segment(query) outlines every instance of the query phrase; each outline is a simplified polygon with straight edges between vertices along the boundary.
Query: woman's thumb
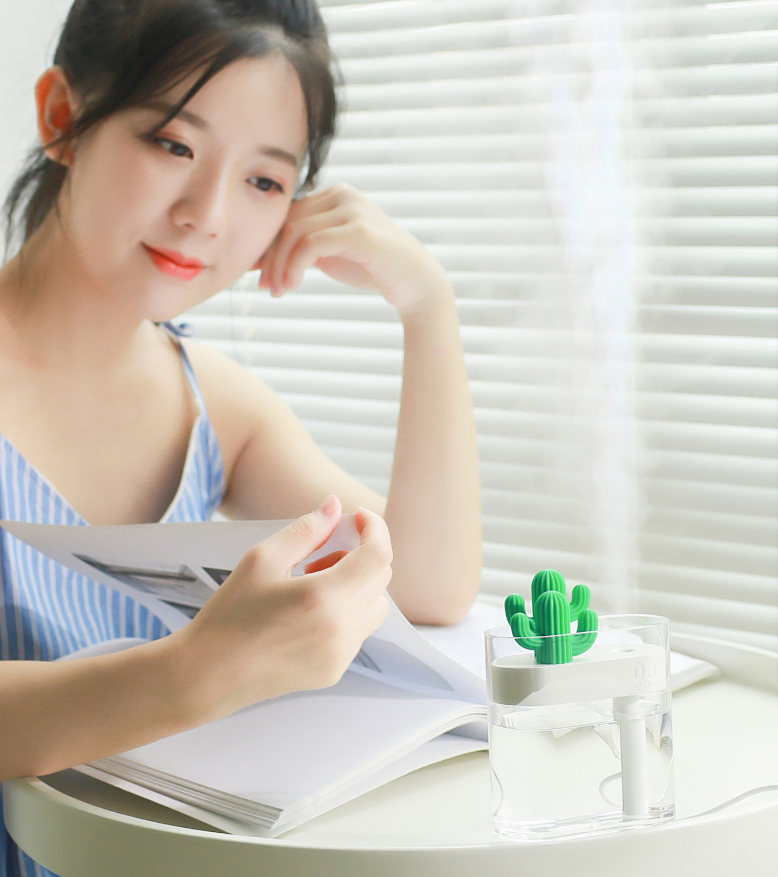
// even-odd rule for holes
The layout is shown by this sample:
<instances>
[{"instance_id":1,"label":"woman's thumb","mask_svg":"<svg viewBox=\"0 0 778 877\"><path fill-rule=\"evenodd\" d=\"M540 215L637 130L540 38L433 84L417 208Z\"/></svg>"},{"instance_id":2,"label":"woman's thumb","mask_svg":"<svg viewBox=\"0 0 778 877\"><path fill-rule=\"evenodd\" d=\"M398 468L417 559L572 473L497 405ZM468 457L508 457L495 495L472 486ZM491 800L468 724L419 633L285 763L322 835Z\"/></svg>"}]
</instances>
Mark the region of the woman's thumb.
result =
<instances>
[{"instance_id":1,"label":"woman's thumb","mask_svg":"<svg viewBox=\"0 0 778 877\"><path fill-rule=\"evenodd\" d=\"M271 567L276 574L289 574L294 567L323 545L331 536L341 518L341 503L335 495L329 495L318 509L300 517L261 543L261 554L264 566Z\"/></svg>"}]
</instances>

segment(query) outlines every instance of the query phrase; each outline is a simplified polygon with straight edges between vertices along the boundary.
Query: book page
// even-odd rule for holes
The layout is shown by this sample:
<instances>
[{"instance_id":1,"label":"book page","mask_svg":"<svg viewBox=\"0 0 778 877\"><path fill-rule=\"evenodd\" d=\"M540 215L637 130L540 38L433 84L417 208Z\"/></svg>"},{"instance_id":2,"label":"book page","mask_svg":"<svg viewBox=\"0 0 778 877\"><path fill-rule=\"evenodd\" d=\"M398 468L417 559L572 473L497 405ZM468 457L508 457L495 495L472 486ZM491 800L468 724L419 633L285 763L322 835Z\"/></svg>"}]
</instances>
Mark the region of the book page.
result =
<instances>
[{"instance_id":1,"label":"book page","mask_svg":"<svg viewBox=\"0 0 778 877\"><path fill-rule=\"evenodd\" d=\"M365 777L350 787L340 790L329 798L310 805L308 808L283 815L270 827L235 819L216 813L194 803L153 790L90 765L78 766L78 771L129 792L190 816L206 824L232 834L274 838L336 807L409 773L439 762L488 748L486 742L445 733L427 742L383 768Z\"/></svg>"},{"instance_id":2,"label":"book page","mask_svg":"<svg viewBox=\"0 0 778 877\"><path fill-rule=\"evenodd\" d=\"M390 601L390 611L386 619L374 634L366 640L352 667L354 671L417 693L463 700L481 704L485 702L485 686L484 679L437 648L420 634L401 613L394 603Z\"/></svg>"},{"instance_id":3,"label":"book page","mask_svg":"<svg viewBox=\"0 0 778 877\"><path fill-rule=\"evenodd\" d=\"M172 630L182 628L233 570L248 549L287 525L287 520L101 526L63 526L0 521L0 525L12 535L73 570L127 594L145 605ZM390 613L378 630L364 644L353 665L356 672L418 693L482 703L486 700L483 680L441 653L418 634L389 598ZM350 551L360 543L353 515L343 516L330 539L295 568L293 574L302 574L306 563L338 550Z\"/></svg>"},{"instance_id":4,"label":"book page","mask_svg":"<svg viewBox=\"0 0 778 877\"><path fill-rule=\"evenodd\" d=\"M283 811L305 810L357 784L438 735L473 719L485 722L486 707L456 701L435 699L396 688L348 671L332 688L294 693L256 704L225 718L95 763L96 768L131 780L143 778L143 785L160 790L173 787L184 800L208 799L208 808L236 819L241 813L272 826Z\"/></svg>"},{"instance_id":5,"label":"book page","mask_svg":"<svg viewBox=\"0 0 778 877\"><path fill-rule=\"evenodd\" d=\"M491 603L488 597L481 596L477 600L464 620L456 625L445 627L426 625L414 625L415 629L432 645L450 658L485 680L486 674L484 631L506 624L502 603Z\"/></svg>"},{"instance_id":6,"label":"book page","mask_svg":"<svg viewBox=\"0 0 778 877\"><path fill-rule=\"evenodd\" d=\"M180 629L223 582L250 548L290 523L286 520L178 523L105 526L69 526L0 521L0 525L9 533L54 560L87 577L127 594L147 607L172 630ZM351 550L360 543L353 515L344 515L329 540L292 570L294 575L303 574L305 564L338 550Z\"/></svg>"}]
</instances>

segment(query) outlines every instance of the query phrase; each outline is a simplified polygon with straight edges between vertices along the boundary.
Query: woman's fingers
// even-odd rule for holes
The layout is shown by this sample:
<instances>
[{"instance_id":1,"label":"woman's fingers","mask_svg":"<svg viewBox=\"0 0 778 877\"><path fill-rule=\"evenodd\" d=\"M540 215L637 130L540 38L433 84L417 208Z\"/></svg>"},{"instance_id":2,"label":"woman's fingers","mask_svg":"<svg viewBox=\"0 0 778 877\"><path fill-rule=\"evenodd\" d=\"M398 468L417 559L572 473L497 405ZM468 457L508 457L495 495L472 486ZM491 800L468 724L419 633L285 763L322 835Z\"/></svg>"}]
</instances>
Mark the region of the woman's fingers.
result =
<instances>
[{"instance_id":1,"label":"woman's fingers","mask_svg":"<svg viewBox=\"0 0 778 877\"><path fill-rule=\"evenodd\" d=\"M288 288L294 288L299 286L307 269L314 266L321 260L341 258L335 261L342 270L327 270L335 278L354 285L359 282L353 278L360 278L363 283L369 283L370 275L361 264L359 260L359 244L356 238L362 233L349 225L332 228L325 228L307 235L299 240L287 259L284 272Z\"/></svg>"},{"instance_id":2,"label":"woman's fingers","mask_svg":"<svg viewBox=\"0 0 778 877\"><path fill-rule=\"evenodd\" d=\"M308 196L292 203L285 222L274 240L254 266L262 271L259 283L259 288L267 288L275 291L273 266L281 243L282 236L290 225L296 220L306 217L323 209L320 205L317 209L316 204L322 205L322 199L318 195Z\"/></svg>"},{"instance_id":3,"label":"woman's fingers","mask_svg":"<svg viewBox=\"0 0 778 877\"><path fill-rule=\"evenodd\" d=\"M263 263L269 276L268 281L271 289L276 293L288 286L292 286L289 268L290 256L301 241L306 239L325 229L343 226L349 219L335 210L329 210L323 213L317 212L288 221L264 258Z\"/></svg>"},{"instance_id":4,"label":"woman's fingers","mask_svg":"<svg viewBox=\"0 0 778 877\"><path fill-rule=\"evenodd\" d=\"M346 556L350 552L343 550L339 550L306 564L304 570L306 575L316 572L319 572L332 567Z\"/></svg>"},{"instance_id":5,"label":"woman's fingers","mask_svg":"<svg viewBox=\"0 0 778 877\"><path fill-rule=\"evenodd\" d=\"M417 314L424 308L453 305L453 292L442 267L424 248L419 241L375 205L350 186L339 184L292 204L284 227L257 265L263 269L259 287L271 288L273 295L278 296L301 283L306 269L315 266L337 281L368 290L379 291L400 313L401 317Z\"/></svg>"},{"instance_id":6,"label":"woman's fingers","mask_svg":"<svg viewBox=\"0 0 778 877\"><path fill-rule=\"evenodd\" d=\"M338 183L318 192L304 197L292 203L289 214L292 219L301 218L316 213L327 212L343 204L355 201L362 197L356 189L346 184Z\"/></svg>"},{"instance_id":7,"label":"woman's fingers","mask_svg":"<svg viewBox=\"0 0 778 877\"><path fill-rule=\"evenodd\" d=\"M331 496L321 510L304 516L249 550L230 576L195 617L178 635L188 653L187 665L199 668L216 718L258 700L298 690L325 687L338 681L363 642L384 620L389 608L383 593L391 577L391 546L387 526L380 516L360 509L355 516L361 543L350 552L334 552L310 565L316 569L301 577L291 577L291 569L329 538L340 516L340 503Z\"/></svg>"},{"instance_id":8,"label":"woman's fingers","mask_svg":"<svg viewBox=\"0 0 778 877\"><path fill-rule=\"evenodd\" d=\"M341 517L341 502L334 496L329 496L320 508L297 519L250 550L244 558L245 562L251 565L252 571L257 577L270 580L284 578L290 575L292 569L326 542L332 534Z\"/></svg>"},{"instance_id":9,"label":"woman's fingers","mask_svg":"<svg viewBox=\"0 0 778 877\"><path fill-rule=\"evenodd\" d=\"M334 583L351 589L370 584L366 594L366 599L371 600L385 589L391 580L391 565L393 557L390 534L383 517L360 507L355 514L357 528L360 534L360 544L339 561L337 565L322 573Z\"/></svg>"},{"instance_id":10,"label":"woman's fingers","mask_svg":"<svg viewBox=\"0 0 778 877\"><path fill-rule=\"evenodd\" d=\"M344 225L359 215L358 204L364 201L363 197L353 188L345 184L338 184L292 203L285 224L274 241L256 265L262 270L259 288L269 288L276 294L293 285L290 281L287 263L290 255L301 239L324 228Z\"/></svg>"},{"instance_id":11,"label":"woman's fingers","mask_svg":"<svg viewBox=\"0 0 778 877\"><path fill-rule=\"evenodd\" d=\"M391 579L392 548L388 528L380 516L364 509L357 509L356 523L361 543L350 552L342 551L334 552L307 565L306 575L316 574L327 577L327 585L315 584L333 590L343 589L365 593L365 599L370 600L385 589ZM282 581L290 576L293 568L327 541L341 517L341 507L338 499L333 496L324 501L320 509L303 516L249 550L241 562L238 572L247 574L258 581Z\"/></svg>"}]
</instances>

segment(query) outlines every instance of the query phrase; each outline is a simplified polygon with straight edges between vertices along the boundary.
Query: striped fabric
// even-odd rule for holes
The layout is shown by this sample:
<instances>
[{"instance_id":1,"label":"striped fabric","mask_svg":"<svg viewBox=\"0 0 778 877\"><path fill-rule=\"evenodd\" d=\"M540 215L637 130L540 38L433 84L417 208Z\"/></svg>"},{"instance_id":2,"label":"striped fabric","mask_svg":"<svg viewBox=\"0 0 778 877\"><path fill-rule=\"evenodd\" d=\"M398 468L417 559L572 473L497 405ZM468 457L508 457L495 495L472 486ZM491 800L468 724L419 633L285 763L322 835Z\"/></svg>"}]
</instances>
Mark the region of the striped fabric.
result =
<instances>
[{"instance_id":1,"label":"striped fabric","mask_svg":"<svg viewBox=\"0 0 778 877\"><path fill-rule=\"evenodd\" d=\"M170 631L141 603L61 566L0 529L0 657L5 660L53 660L78 649L109 639L125 637L161 638ZM190 363L181 347L182 362L200 411L192 430L185 466L177 493L161 522L208 521L220 504L225 483L220 449ZM47 480L0 433L0 519L81 526L88 525ZM52 874L18 850L0 822L0 877L29 877Z\"/></svg>"}]
</instances>

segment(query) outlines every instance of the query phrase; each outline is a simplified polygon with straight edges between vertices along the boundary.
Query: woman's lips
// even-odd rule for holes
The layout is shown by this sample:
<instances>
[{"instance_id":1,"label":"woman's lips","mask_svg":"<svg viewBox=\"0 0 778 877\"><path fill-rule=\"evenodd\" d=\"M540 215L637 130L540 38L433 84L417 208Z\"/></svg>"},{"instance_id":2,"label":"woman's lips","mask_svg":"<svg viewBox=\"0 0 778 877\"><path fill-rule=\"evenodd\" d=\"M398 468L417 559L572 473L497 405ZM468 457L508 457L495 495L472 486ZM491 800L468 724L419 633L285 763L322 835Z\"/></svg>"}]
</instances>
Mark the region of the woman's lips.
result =
<instances>
[{"instance_id":1,"label":"woman's lips","mask_svg":"<svg viewBox=\"0 0 778 877\"><path fill-rule=\"evenodd\" d=\"M196 259L189 258L178 252L153 248L145 244L143 246L158 269L174 278L186 281L192 280L200 274L206 265Z\"/></svg>"}]
</instances>

